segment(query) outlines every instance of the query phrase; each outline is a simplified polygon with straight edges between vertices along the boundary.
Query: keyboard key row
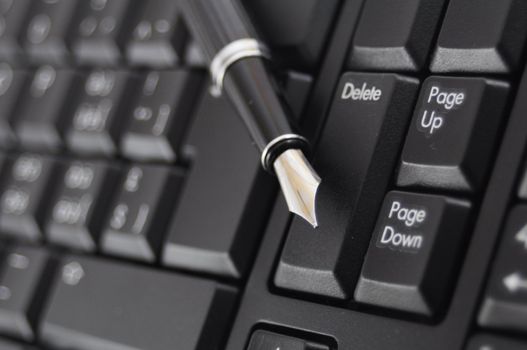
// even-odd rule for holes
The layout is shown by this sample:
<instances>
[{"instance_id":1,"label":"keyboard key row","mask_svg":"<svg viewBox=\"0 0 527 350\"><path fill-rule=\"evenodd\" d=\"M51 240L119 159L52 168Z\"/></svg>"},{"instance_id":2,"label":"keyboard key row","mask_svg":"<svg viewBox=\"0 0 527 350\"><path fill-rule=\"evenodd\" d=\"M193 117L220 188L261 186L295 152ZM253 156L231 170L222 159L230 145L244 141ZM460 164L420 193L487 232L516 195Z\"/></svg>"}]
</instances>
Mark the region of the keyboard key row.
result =
<instances>
[{"instance_id":1,"label":"keyboard key row","mask_svg":"<svg viewBox=\"0 0 527 350\"><path fill-rule=\"evenodd\" d=\"M405 1L404 5L388 0L368 0L365 4L358 27L354 36L348 58L348 68L353 70L415 72L422 71L428 68L435 73L455 72L462 73L512 73L521 68L521 61L527 46L527 3L522 0L505 0L501 1L485 0L475 2L470 0L415 0ZM434 44L436 32L439 36Z\"/></svg>"},{"instance_id":2,"label":"keyboard key row","mask_svg":"<svg viewBox=\"0 0 527 350\"><path fill-rule=\"evenodd\" d=\"M37 337L44 343L58 349L70 348L91 350L130 349L167 349L177 343L179 349L200 350L216 348L223 338L231 313L237 289L216 282L107 261L87 257L69 256L59 259L42 248L22 246L4 248L1 261L3 273L0 277L0 334L32 342ZM23 349L12 343L0 341L0 349Z\"/></svg>"},{"instance_id":3,"label":"keyboard key row","mask_svg":"<svg viewBox=\"0 0 527 350\"><path fill-rule=\"evenodd\" d=\"M201 54L192 40L185 24L178 0L133 1L129 0L16 0L4 0L0 9L0 59L15 63L22 58L33 63L63 65L74 61L83 65L115 65L127 62L134 66L147 66L153 68L168 68L183 64L203 66L204 62ZM259 0L243 0L260 31L273 50L273 56L288 67L311 71L318 65L339 4L338 0L288 0L277 4Z\"/></svg>"},{"instance_id":4,"label":"keyboard key row","mask_svg":"<svg viewBox=\"0 0 527 350\"><path fill-rule=\"evenodd\" d=\"M6 48L3 59L14 60L21 55L20 45L27 54L30 61L54 64L65 64L73 60L73 55L80 64L114 65L122 62L125 51L129 48L129 58L132 63L139 64L147 63L153 66L172 66L179 63L188 39L186 29L181 22L179 9L175 1L151 1L143 13L144 3L127 0L92 0L88 1L66 0L51 1L37 0L29 6L26 1L15 1L20 4L7 6L3 13L4 31L0 37L0 46ZM146 44L148 55L141 51L138 56L134 41L128 45L132 37ZM161 56L155 55L158 44L164 45ZM148 58L152 53L155 58ZM154 21L149 27L150 21Z\"/></svg>"},{"instance_id":5,"label":"keyboard key row","mask_svg":"<svg viewBox=\"0 0 527 350\"><path fill-rule=\"evenodd\" d=\"M505 115L510 85L500 80L471 77L430 77L422 84L420 97L416 97L418 85L416 80L399 75L378 73L345 73L341 78L315 158L315 165L325 180L319 190L319 227L315 230L299 220L293 218L274 276L274 285L285 292L294 291L317 297L327 297L436 318L446 309L466 242L470 235L471 209L486 181ZM396 190L387 193L394 168Z\"/></svg>"},{"instance_id":6,"label":"keyboard key row","mask_svg":"<svg viewBox=\"0 0 527 350\"><path fill-rule=\"evenodd\" d=\"M67 146L72 152L88 155L114 155L119 151L131 159L175 161L189 122L201 84L200 74L194 71L183 70L148 73L144 79L132 71L94 69L85 77L79 72L71 70L58 70L50 66L42 66L29 78L30 73L24 70L15 70L4 64L0 69L0 107L3 130L0 135L3 146L13 144L16 138L25 149L55 151Z\"/></svg>"},{"instance_id":7,"label":"keyboard key row","mask_svg":"<svg viewBox=\"0 0 527 350\"><path fill-rule=\"evenodd\" d=\"M148 262L160 261L166 266L235 278L240 278L247 272L264 222L266 212L276 193L272 177L262 171L258 157L247 132L227 100L215 98L206 92L200 100L192 122L187 120L189 131L185 136L181 131L181 152L191 163L188 171L169 165L128 164L124 162L109 162L105 160L74 159L31 153L9 154L0 170L0 232L4 235L32 241L47 240L56 244L85 251L99 250L105 253ZM298 111L302 106L310 81L301 75L292 75L284 85L296 87L288 96ZM161 97L174 95L156 75L151 75L152 83L145 83L143 105L140 109L148 110L165 98L155 99L156 86L164 87ZM93 88L87 89L94 94L105 94L105 84L93 83ZM203 220L203 213L214 216L212 220ZM136 123L150 122L141 118ZM190 93L181 88L181 94ZM210 181L211 174L217 181Z\"/></svg>"}]
</instances>

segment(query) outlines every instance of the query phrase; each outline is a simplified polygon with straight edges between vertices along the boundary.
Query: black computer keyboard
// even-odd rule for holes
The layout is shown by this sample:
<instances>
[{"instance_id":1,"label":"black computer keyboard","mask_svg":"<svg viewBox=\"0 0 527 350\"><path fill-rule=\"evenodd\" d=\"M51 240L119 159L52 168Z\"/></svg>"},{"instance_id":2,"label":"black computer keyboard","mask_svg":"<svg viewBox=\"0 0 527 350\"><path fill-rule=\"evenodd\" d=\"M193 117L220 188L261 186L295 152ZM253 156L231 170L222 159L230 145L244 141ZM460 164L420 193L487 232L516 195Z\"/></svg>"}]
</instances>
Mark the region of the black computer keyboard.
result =
<instances>
[{"instance_id":1,"label":"black computer keyboard","mask_svg":"<svg viewBox=\"0 0 527 350\"><path fill-rule=\"evenodd\" d=\"M527 0L241 0L272 53L278 81L306 136L313 142L313 163L322 178L318 201L319 228L291 216L273 178L261 169L258 152L228 100L211 94L206 65L176 0L0 0L0 350L385 350L510 350L527 349L527 177L524 155L527 144Z\"/></svg>"}]
</instances>

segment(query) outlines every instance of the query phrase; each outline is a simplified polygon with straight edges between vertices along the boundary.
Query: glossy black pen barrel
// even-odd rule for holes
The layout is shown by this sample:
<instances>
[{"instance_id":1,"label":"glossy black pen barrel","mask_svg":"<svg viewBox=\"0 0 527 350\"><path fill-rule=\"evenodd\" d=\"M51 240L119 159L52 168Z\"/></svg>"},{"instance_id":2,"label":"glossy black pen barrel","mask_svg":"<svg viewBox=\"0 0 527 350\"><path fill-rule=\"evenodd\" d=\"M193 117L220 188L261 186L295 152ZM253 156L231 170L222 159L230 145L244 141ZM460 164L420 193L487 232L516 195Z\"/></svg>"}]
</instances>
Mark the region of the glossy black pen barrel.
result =
<instances>
[{"instance_id":1,"label":"glossy black pen barrel","mask_svg":"<svg viewBox=\"0 0 527 350\"><path fill-rule=\"evenodd\" d=\"M307 142L302 138L296 136L296 131L292 128L291 111L281 95L277 93L278 87L269 73L266 59L255 57L241 60L236 62L227 70L224 82L224 92L229 95L231 101L235 106L249 131L255 144L262 153L267 149L264 165L268 170L272 170L272 162L286 149L295 148L307 151Z\"/></svg>"},{"instance_id":2,"label":"glossy black pen barrel","mask_svg":"<svg viewBox=\"0 0 527 350\"><path fill-rule=\"evenodd\" d=\"M217 53L227 45L236 40L247 38L256 38L257 34L251 22L239 1L227 0L182 0L181 4L187 23L193 35L199 44L209 63Z\"/></svg>"},{"instance_id":3,"label":"glossy black pen barrel","mask_svg":"<svg viewBox=\"0 0 527 350\"><path fill-rule=\"evenodd\" d=\"M254 47L244 39L254 39L253 43L258 42L257 35L243 7L238 0L182 0L183 10L189 26L196 39L202 48L207 59L211 62L211 71L219 92L228 95L249 131L255 144L263 154L262 161L263 165L267 170L272 171L274 160L284 151L291 148L301 149L305 152L307 148L307 141L296 134L290 109L284 100L269 68L269 61L264 56L268 53L261 52L261 57L253 53ZM233 43L241 44L235 48L229 47L235 51L221 51ZM253 52L251 57L246 56L242 58L230 59L239 55L247 54L247 50ZM225 69L218 69L214 62L216 57L221 57L218 65Z\"/></svg>"}]
</instances>

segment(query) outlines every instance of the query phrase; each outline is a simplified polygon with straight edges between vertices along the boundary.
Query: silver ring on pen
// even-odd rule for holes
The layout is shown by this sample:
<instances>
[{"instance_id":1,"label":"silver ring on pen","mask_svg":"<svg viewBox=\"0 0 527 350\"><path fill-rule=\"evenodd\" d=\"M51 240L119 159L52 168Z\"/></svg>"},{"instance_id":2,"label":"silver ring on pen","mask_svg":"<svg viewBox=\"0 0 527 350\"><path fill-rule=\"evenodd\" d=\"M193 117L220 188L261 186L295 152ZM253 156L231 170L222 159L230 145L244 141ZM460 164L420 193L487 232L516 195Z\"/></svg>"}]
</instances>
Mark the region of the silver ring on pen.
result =
<instances>
[{"instance_id":1,"label":"silver ring on pen","mask_svg":"<svg viewBox=\"0 0 527 350\"><path fill-rule=\"evenodd\" d=\"M224 47L215 55L210 64L210 72L212 79L212 87L211 92L216 96L220 96L223 88L223 82L228 68L234 63L242 59L252 57L262 57L270 59L270 52L267 46L255 39L249 38L245 38L243 39L235 40Z\"/></svg>"},{"instance_id":2,"label":"silver ring on pen","mask_svg":"<svg viewBox=\"0 0 527 350\"><path fill-rule=\"evenodd\" d=\"M307 139L304 137L300 135L296 134L286 134L279 136L274 139L268 143L262 152L261 157L261 163L264 168L264 169L268 170L268 159L270 152L271 149L275 146L282 142L289 140L298 140L304 142L307 146L308 142Z\"/></svg>"}]
</instances>

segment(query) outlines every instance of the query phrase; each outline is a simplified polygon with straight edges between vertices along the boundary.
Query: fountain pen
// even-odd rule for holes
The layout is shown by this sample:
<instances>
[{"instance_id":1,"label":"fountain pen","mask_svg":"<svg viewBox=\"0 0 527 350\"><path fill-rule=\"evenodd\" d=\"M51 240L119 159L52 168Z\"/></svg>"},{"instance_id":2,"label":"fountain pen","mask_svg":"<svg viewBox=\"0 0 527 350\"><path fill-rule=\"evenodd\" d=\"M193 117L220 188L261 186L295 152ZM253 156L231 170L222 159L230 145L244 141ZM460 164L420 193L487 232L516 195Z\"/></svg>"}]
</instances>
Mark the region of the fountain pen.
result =
<instances>
[{"instance_id":1,"label":"fountain pen","mask_svg":"<svg viewBox=\"0 0 527 350\"><path fill-rule=\"evenodd\" d=\"M296 133L291 112L271 74L270 66L271 56L268 48L257 36L256 32L239 0L181 0L183 15L197 43L201 48L208 63L212 81L212 92L216 95L225 95L231 102L242 119L261 155L261 162L264 169L276 175L290 211L300 216L310 223L313 227L317 227L316 206L316 196L321 180L306 158L309 147L308 140Z\"/></svg>"}]
</instances>

